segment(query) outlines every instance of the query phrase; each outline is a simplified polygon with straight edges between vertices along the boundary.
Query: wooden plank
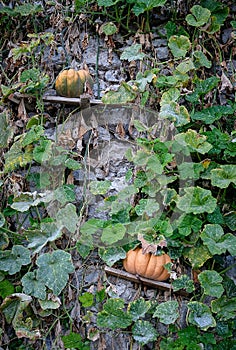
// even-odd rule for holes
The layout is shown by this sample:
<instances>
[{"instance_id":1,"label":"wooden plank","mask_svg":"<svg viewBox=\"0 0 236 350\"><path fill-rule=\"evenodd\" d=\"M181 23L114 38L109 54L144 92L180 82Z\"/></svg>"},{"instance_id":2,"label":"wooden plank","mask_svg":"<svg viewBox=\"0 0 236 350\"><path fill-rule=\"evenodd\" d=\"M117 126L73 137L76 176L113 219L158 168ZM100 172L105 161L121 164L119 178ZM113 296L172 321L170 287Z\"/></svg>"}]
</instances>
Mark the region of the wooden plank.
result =
<instances>
[{"instance_id":1,"label":"wooden plank","mask_svg":"<svg viewBox=\"0 0 236 350\"><path fill-rule=\"evenodd\" d=\"M47 102L56 103L73 104L77 105L76 104L80 105L81 103L81 98L71 98L59 96L54 96L46 95L44 96L43 97L43 101ZM93 105L102 104L104 103L100 100L96 99L90 99L90 105Z\"/></svg>"},{"instance_id":2,"label":"wooden plank","mask_svg":"<svg viewBox=\"0 0 236 350\"><path fill-rule=\"evenodd\" d=\"M170 283L162 282L149 279L129 273L123 270L116 269L111 267L105 266L105 272L110 275L118 277L124 279L134 282L138 283L142 283L148 286L162 290L166 291L170 291L173 292L173 287ZM185 296L186 296L190 295L186 292L187 291L181 290L174 292L175 293Z\"/></svg>"}]
</instances>

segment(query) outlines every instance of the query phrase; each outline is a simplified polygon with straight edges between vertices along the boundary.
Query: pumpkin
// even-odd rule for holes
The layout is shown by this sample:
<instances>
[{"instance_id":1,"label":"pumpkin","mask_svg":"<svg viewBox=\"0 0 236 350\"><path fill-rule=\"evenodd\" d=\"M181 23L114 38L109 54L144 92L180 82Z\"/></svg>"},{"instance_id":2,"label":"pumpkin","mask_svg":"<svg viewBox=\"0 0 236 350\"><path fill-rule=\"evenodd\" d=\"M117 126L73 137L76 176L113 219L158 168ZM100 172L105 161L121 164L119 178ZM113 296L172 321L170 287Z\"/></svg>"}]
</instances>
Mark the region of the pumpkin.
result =
<instances>
[{"instance_id":1,"label":"pumpkin","mask_svg":"<svg viewBox=\"0 0 236 350\"><path fill-rule=\"evenodd\" d=\"M159 256L157 256L150 253L144 254L143 255L142 248L137 248L134 250L129 250L126 255L126 257L123 261L123 266L126 271L133 274L137 274L143 277L155 280L162 281L166 280L170 276L169 272L165 269L164 265L172 261L171 260L168 254L164 254Z\"/></svg>"},{"instance_id":2,"label":"pumpkin","mask_svg":"<svg viewBox=\"0 0 236 350\"><path fill-rule=\"evenodd\" d=\"M63 70L63 71L59 73L58 77L56 78L55 85L56 91L58 95L68 97L78 97L82 94L87 90L92 90L93 86L93 80L87 70L82 69L77 71L78 70L73 69L69 69L67 70Z\"/></svg>"}]
</instances>

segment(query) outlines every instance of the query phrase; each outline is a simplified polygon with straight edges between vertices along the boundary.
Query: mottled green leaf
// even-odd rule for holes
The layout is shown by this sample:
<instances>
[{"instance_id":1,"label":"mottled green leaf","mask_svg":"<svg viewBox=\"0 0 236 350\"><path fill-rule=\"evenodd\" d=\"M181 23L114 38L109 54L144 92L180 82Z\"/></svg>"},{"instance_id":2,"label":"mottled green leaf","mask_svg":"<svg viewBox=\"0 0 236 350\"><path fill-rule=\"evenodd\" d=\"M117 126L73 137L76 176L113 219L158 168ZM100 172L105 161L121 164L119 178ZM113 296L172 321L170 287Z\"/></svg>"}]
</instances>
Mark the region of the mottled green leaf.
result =
<instances>
[{"instance_id":1,"label":"mottled green leaf","mask_svg":"<svg viewBox=\"0 0 236 350\"><path fill-rule=\"evenodd\" d=\"M223 279L216 271L212 270L206 270L202 272L198 275L198 277L199 281L204 290L204 294L215 297L220 298L224 291L224 289L221 283L223 280Z\"/></svg>"},{"instance_id":2,"label":"mottled green leaf","mask_svg":"<svg viewBox=\"0 0 236 350\"><path fill-rule=\"evenodd\" d=\"M46 253L39 256L36 262L37 266L38 266L37 277L41 282L44 282L47 287L52 290L55 295L59 295L66 285L69 277L69 273L74 272L74 267L71 260L71 254L68 253L61 250L57 250L50 253Z\"/></svg>"},{"instance_id":3,"label":"mottled green leaf","mask_svg":"<svg viewBox=\"0 0 236 350\"><path fill-rule=\"evenodd\" d=\"M225 164L227 165L222 165L219 167L211 171L211 177L212 185L221 188L226 188L232 183L236 185L236 165L232 164Z\"/></svg>"},{"instance_id":4,"label":"mottled green leaf","mask_svg":"<svg viewBox=\"0 0 236 350\"><path fill-rule=\"evenodd\" d=\"M135 340L142 345L144 345L152 341L155 341L157 338L158 334L156 330L151 323L145 320L139 320L135 322L135 323L132 327L132 333L134 340Z\"/></svg>"},{"instance_id":5,"label":"mottled green leaf","mask_svg":"<svg viewBox=\"0 0 236 350\"><path fill-rule=\"evenodd\" d=\"M31 296L33 296L42 300L46 298L46 288L44 282L41 281L37 279L37 272L36 270L33 272L29 272L24 275L21 280L23 287L23 292Z\"/></svg>"},{"instance_id":6,"label":"mottled green leaf","mask_svg":"<svg viewBox=\"0 0 236 350\"><path fill-rule=\"evenodd\" d=\"M210 17L211 13L207 8L203 8L202 6L198 5L194 5L190 10L192 14L188 14L186 17L186 20L189 25L197 27L200 27L207 23Z\"/></svg>"},{"instance_id":7,"label":"mottled green leaf","mask_svg":"<svg viewBox=\"0 0 236 350\"><path fill-rule=\"evenodd\" d=\"M211 327L215 327L216 326L216 322L214 318L211 313L210 308L206 305L200 302L194 301L190 302L189 302L187 306L190 311L188 317L188 321L192 324L196 325L198 327L203 330L206 330Z\"/></svg>"},{"instance_id":8,"label":"mottled green leaf","mask_svg":"<svg viewBox=\"0 0 236 350\"><path fill-rule=\"evenodd\" d=\"M1 114L0 112L0 148L4 148L8 146L8 143L13 134L13 129L9 124L8 118L8 114L6 112L2 112Z\"/></svg>"},{"instance_id":9,"label":"mottled green leaf","mask_svg":"<svg viewBox=\"0 0 236 350\"><path fill-rule=\"evenodd\" d=\"M194 65L197 69L201 67L211 68L212 64L212 62L211 61L207 59L206 55L201 51L196 51L194 52L193 53L194 61Z\"/></svg>"},{"instance_id":10,"label":"mottled green leaf","mask_svg":"<svg viewBox=\"0 0 236 350\"><path fill-rule=\"evenodd\" d=\"M167 325L171 324L175 322L179 316L179 312L178 311L179 305L177 301L173 300L174 301L170 300L172 301L167 301L159 304L156 308L155 313L154 311L153 317L158 317L160 321L161 322Z\"/></svg>"},{"instance_id":11,"label":"mottled green leaf","mask_svg":"<svg viewBox=\"0 0 236 350\"><path fill-rule=\"evenodd\" d=\"M127 311L132 318L133 321L137 321L140 318L145 316L145 315L151 307L152 306L151 301L147 301L141 297L141 298L138 299L129 303Z\"/></svg>"},{"instance_id":12,"label":"mottled green leaf","mask_svg":"<svg viewBox=\"0 0 236 350\"><path fill-rule=\"evenodd\" d=\"M205 262L212 257L212 256L206 246L202 245L198 246L195 246L188 250L184 253L185 258L187 258L190 262L192 266L192 268L197 269L204 265Z\"/></svg>"},{"instance_id":13,"label":"mottled green leaf","mask_svg":"<svg viewBox=\"0 0 236 350\"><path fill-rule=\"evenodd\" d=\"M149 11L156 7L161 6L163 6L166 2L168 0L138 0L140 1L135 1L132 10L136 16L138 16L146 11Z\"/></svg>"},{"instance_id":14,"label":"mottled green leaf","mask_svg":"<svg viewBox=\"0 0 236 350\"><path fill-rule=\"evenodd\" d=\"M96 195L100 194L102 195L106 194L111 185L111 182L107 180L103 180L105 181L91 181L89 184L89 188L92 194Z\"/></svg>"},{"instance_id":15,"label":"mottled green leaf","mask_svg":"<svg viewBox=\"0 0 236 350\"><path fill-rule=\"evenodd\" d=\"M175 291L177 291L181 289L185 289L188 293L191 293L195 290L193 280L190 279L189 276L185 275L181 275L180 277L174 280L173 280L172 284L174 292Z\"/></svg>"},{"instance_id":16,"label":"mottled green leaf","mask_svg":"<svg viewBox=\"0 0 236 350\"><path fill-rule=\"evenodd\" d=\"M118 91L108 91L102 98L102 102L106 104L121 104L131 102L137 97L137 93L130 85L123 81L122 81L120 86L118 89Z\"/></svg>"},{"instance_id":17,"label":"mottled green leaf","mask_svg":"<svg viewBox=\"0 0 236 350\"><path fill-rule=\"evenodd\" d=\"M196 130L189 129L188 131L184 133L180 133L175 136L175 140L177 141L180 146L182 146L183 150L185 150L185 154L189 154L189 152L197 152L201 154L204 154L208 152L212 147L212 145L205 140L207 140L206 136L198 134Z\"/></svg>"},{"instance_id":18,"label":"mottled green leaf","mask_svg":"<svg viewBox=\"0 0 236 350\"><path fill-rule=\"evenodd\" d=\"M125 250L121 247L110 247L106 248L100 248L99 251L99 255L104 262L109 266L111 266L118 261L122 259L125 259L126 255L126 254Z\"/></svg>"},{"instance_id":19,"label":"mottled green leaf","mask_svg":"<svg viewBox=\"0 0 236 350\"><path fill-rule=\"evenodd\" d=\"M100 327L105 328L109 328L113 330L115 330L118 328L126 328L131 325L132 321L132 316L127 313L123 311L124 306L124 302L123 299L117 298L113 298L108 300L107 301L104 305L104 309L100 312L98 313L97 320L97 325Z\"/></svg>"},{"instance_id":20,"label":"mottled green leaf","mask_svg":"<svg viewBox=\"0 0 236 350\"><path fill-rule=\"evenodd\" d=\"M67 203L66 206L58 210L57 214L56 215L56 220L58 227L64 227L71 233L75 233L79 219L78 215L77 214L77 210L75 205L71 203Z\"/></svg>"},{"instance_id":21,"label":"mottled green leaf","mask_svg":"<svg viewBox=\"0 0 236 350\"><path fill-rule=\"evenodd\" d=\"M145 56L145 54L141 51L142 49L142 45L140 44L134 44L134 45L127 47L122 53L120 57L121 60L128 60L129 62L135 60L142 60Z\"/></svg>"},{"instance_id":22,"label":"mottled green leaf","mask_svg":"<svg viewBox=\"0 0 236 350\"><path fill-rule=\"evenodd\" d=\"M210 213L214 211L216 207L217 202L216 200L212 195L210 190L207 190L202 188L198 186L194 187L188 187L184 189L185 193L185 195L181 196L179 196L176 203L178 208L186 213L200 214L205 212Z\"/></svg>"},{"instance_id":23,"label":"mottled green leaf","mask_svg":"<svg viewBox=\"0 0 236 350\"><path fill-rule=\"evenodd\" d=\"M218 319L223 320L235 319L236 315L236 297L232 298L228 298L227 296L222 296L222 297L216 300L213 300L211 304L213 314L214 313L216 313Z\"/></svg>"},{"instance_id":24,"label":"mottled green leaf","mask_svg":"<svg viewBox=\"0 0 236 350\"><path fill-rule=\"evenodd\" d=\"M168 45L174 57L177 58L185 57L185 56L190 49L191 45L191 43L188 37L183 35L177 36L178 35L174 35L172 36L171 36L168 42Z\"/></svg>"},{"instance_id":25,"label":"mottled green leaf","mask_svg":"<svg viewBox=\"0 0 236 350\"><path fill-rule=\"evenodd\" d=\"M116 223L118 224L109 225L103 229L102 235L101 238L102 242L106 244L113 244L117 242L125 237L126 229L121 223Z\"/></svg>"},{"instance_id":26,"label":"mottled green leaf","mask_svg":"<svg viewBox=\"0 0 236 350\"><path fill-rule=\"evenodd\" d=\"M12 275L20 271L22 266L30 264L31 260L30 255L30 251L26 248L20 245L13 245L12 250L8 250L0 251L0 270L8 272L9 275Z\"/></svg>"},{"instance_id":27,"label":"mottled green leaf","mask_svg":"<svg viewBox=\"0 0 236 350\"><path fill-rule=\"evenodd\" d=\"M81 302L82 306L86 308L87 307L91 307L93 305L94 301L94 296L93 294L89 292L87 292L83 293L83 294L79 296L79 301Z\"/></svg>"}]
</instances>

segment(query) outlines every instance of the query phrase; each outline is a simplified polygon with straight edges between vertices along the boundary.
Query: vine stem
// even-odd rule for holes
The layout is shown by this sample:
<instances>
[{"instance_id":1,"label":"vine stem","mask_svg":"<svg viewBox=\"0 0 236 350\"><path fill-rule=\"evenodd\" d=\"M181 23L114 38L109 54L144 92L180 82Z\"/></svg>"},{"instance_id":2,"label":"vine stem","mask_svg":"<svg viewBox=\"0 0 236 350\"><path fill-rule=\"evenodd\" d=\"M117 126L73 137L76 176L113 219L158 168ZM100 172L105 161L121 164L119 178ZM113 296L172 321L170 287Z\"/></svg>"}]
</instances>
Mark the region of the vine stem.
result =
<instances>
[{"instance_id":1,"label":"vine stem","mask_svg":"<svg viewBox=\"0 0 236 350\"><path fill-rule=\"evenodd\" d=\"M220 272L219 273L220 275L223 274L234 267L235 265L236 267L236 263L235 263L231 265L226 268Z\"/></svg>"}]
</instances>

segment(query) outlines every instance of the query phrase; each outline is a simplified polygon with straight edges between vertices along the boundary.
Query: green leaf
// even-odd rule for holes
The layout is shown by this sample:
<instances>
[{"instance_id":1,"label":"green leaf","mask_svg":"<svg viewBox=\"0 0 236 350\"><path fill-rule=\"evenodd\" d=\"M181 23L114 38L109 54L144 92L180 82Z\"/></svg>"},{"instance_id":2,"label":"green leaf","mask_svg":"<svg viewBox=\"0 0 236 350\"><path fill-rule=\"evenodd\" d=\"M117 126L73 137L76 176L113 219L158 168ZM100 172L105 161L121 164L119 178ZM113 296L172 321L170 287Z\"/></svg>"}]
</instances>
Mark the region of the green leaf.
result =
<instances>
[{"instance_id":1,"label":"green leaf","mask_svg":"<svg viewBox=\"0 0 236 350\"><path fill-rule=\"evenodd\" d=\"M132 10L136 16L138 16L146 11L149 11L156 7L161 6L163 6L166 2L168 0L139 0L138 2L134 2L135 4L132 9Z\"/></svg>"},{"instance_id":2,"label":"green leaf","mask_svg":"<svg viewBox=\"0 0 236 350\"><path fill-rule=\"evenodd\" d=\"M167 325L171 324L175 322L179 316L179 312L178 311L179 305L177 301L171 300L172 301L167 301L159 304L156 309L153 315L153 317L158 317L160 321L161 322Z\"/></svg>"},{"instance_id":3,"label":"green leaf","mask_svg":"<svg viewBox=\"0 0 236 350\"><path fill-rule=\"evenodd\" d=\"M71 158L67 158L69 159L66 159L65 163L65 167L66 167L71 170L76 170L81 169L81 164L76 160Z\"/></svg>"},{"instance_id":4,"label":"green leaf","mask_svg":"<svg viewBox=\"0 0 236 350\"><path fill-rule=\"evenodd\" d=\"M210 213L214 211L216 207L217 202L216 200L212 195L210 190L207 190L197 186L195 187L188 187L184 189L185 193L185 195L181 196L179 196L176 203L178 208L186 213L200 214L205 212Z\"/></svg>"},{"instance_id":5,"label":"green leaf","mask_svg":"<svg viewBox=\"0 0 236 350\"><path fill-rule=\"evenodd\" d=\"M137 205L135 207L135 211L138 216L141 216L146 213L149 217L150 217L159 210L159 205L156 201L155 199L141 199Z\"/></svg>"},{"instance_id":6,"label":"green leaf","mask_svg":"<svg viewBox=\"0 0 236 350\"><path fill-rule=\"evenodd\" d=\"M101 6L108 7L116 5L120 0L97 0L98 7L99 6Z\"/></svg>"},{"instance_id":7,"label":"green leaf","mask_svg":"<svg viewBox=\"0 0 236 350\"><path fill-rule=\"evenodd\" d=\"M177 36L178 35L175 35L171 36L168 42L168 45L172 53L175 58L180 58L185 57L187 53L190 49L191 47L191 43L188 37L183 35Z\"/></svg>"},{"instance_id":8,"label":"green leaf","mask_svg":"<svg viewBox=\"0 0 236 350\"><path fill-rule=\"evenodd\" d=\"M3 297L3 299L10 295L14 293L15 289L13 284L9 281L6 279L0 282L0 295L2 299Z\"/></svg>"},{"instance_id":9,"label":"green leaf","mask_svg":"<svg viewBox=\"0 0 236 350\"><path fill-rule=\"evenodd\" d=\"M205 270L198 275L199 280L204 290L204 294L215 297L220 298L224 291L224 289L221 283L223 280L223 279L216 271L212 270Z\"/></svg>"},{"instance_id":10,"label":"green leaf","mask_svg":"<svg viewBox=\"0 0 236 350\"><path fill-rule=\"evenodd\" d=\"M9 151L5 153L5 163L4 172L7 173L16 169L18 166L23 167L25 166L33 160L33 151L31 146L27 146L23 151L22 149L22 145L21 140L14 142Z\"/></svg>"},{"instance_id":11,"label":"green leaf","mask_svg":"<svg viewBox=\"0 0 236 350\"><path fill-rule=\"evenodd\" d=\"M102 242L109 245L112 244L113 244L124 238L126 231L126 229L123 224L119 223L111 225L109 225L103 229L102 235L101 238Z\"/></svg>"},{"instance_id":12,"label":"green leaf","mask_svg":"<svg viewBox=\"0 0 236 350\"><path fill-rule=\"evenodd\" d=\"M89 244L87 245L79 241L76 244L76 248L82 258L85 259L90 253L93 249L93 245L89 245Z\"/></svg>"},{"instance_id":13,"label":"green leaf","mask_svg":"<svg viewBox=\"0 0 236 350\"><path fill-rule=\"evenodd\" d=\"M186 132L177 134L175 137L176 142L180 145L187 155L191 152L197 152L201 154L204 154L208 152L212 147L212 145L206 141L206 136L198 134L195 130L190 129Z\"/></svg>"},{"instance_id":14,"label":"green leaf","mask_svg":"<svg viewBox=\"0 0 236 350\"><path fill-rule=\"evenodd\" d=\"M2 112L1 114L0 112L0 148L6 148L13 134L13 130L9 124L8 115L6 112Z\"/></svg>"},{"instance_id":15,"label":"green leaf","mask_svg":"<svg viewBox=\"0 0 236 350\"><path fill-rule=\"evenodd\" d=\"M105 248L100 248L99 251L99 255L104 262L109 266L111 266L118 261L122 259L125 259L126 255L126 251L121 247L111 247L104 249Z\"/></svg>"},{"instance_id":16,"label":"green leaf","mask_svg":"<svg viewBox=\"0 0 236 350\"><path fill-rule=\"evenodd\" d=\"M121 60L128 60L129 62L137 60L143 60L145 56L145 55L142 51L141 53L142 47L142 45L140 44L134 44L134 45L127 47L122 53L120 57Z\"/></svg>"},{"instance_id":17,"label":"green leaf","mask_svg":"<svg viewBox=\"0 0 236 350\"><path fill-rule=\"evenodd\" d=\"M116 25L112 22L106 22L108 23L103 23L100 28L99 31L99 33L104 33L104 34L109 36L114 34L116 33L118 29Z\"/></svg>"},{"instance_id":18,"label":"green leaf","mask_svg":"<svg viewBox=\"0 0 236 350\"><path fill-rule=\"evenodd\" d=\"M221 226L217 224L208 224L206 225L205 225L200 237L208 248L212 255L221 254L225 253L227 249L232 255L236 255L236 238L233 234L229 233L225 234Z\"/></svg>"},{"instance_id":19,"label":"green leaf","mask_svg":"<svg viewBox=\"0 0 236 350\"><path fill-rule=\"evenodd\" d=\"M190 71L195 69L195 66L192 60L193 59L188 58L186 59L177 66L176 69L179 73L184 74L188 73Z\"/></svg>"},{"instance_id":20,"label":"green leaf","mask_svg":"<svg viewBox=\"0 0 236 350\"><path fill-rule=\"evenodd\" d=\"M79 296L79 301L81 302L82 306L86 308L87 307L91 307L93 305L94 301L94 296L93 294L89 292L87 292L83 293L83 294Z\"/></svg>"},{"instance_id":21,"label":"green leaf","mask_svg":"<svg viewBox=\"0 0 236 350\"><path fill-rule=\"evenodd\" d=\"M222 297L216 300L214 300L211 302L212 312L215 313L216 313L218 319L220 320L224 320L235 319L236 311L236 297L232 298L228 298L227 296L222 296Z\"/></svg>"},{"instance_id":22,"label":"green leaf","mask_svg":"<svg viewBox=\"0 0 236 350\"><path fill-rule=\"evenodd\" d=\"M74 349L85 350L89 350L90 348L89 342L88 341L84 342L80 334L79 333L71 332L69 334L61 337L62 340L65 348L68 349Z\"/></svg>"},{"instance_id":23,"label":"green leaf","mask_svg":"<svg viewBox=\"0 0 236 350\"><path fill-rule=\"evenodd\" d=\"M45 162L51 158L52 154L52 141L48 140L40 140L40 141L39 145L34 148L33 152L33 156L35 161L41 164L41 163Z\"/></svg>"},{"instance_id":24,"label":"green leaf","mask_svg":"<svg viewBox=\"0 0 236 350\"><path fill-rule=\"evenodd\" d=\"M145 315L151 307L152 306L151 301L147 301L141 297L141 298L138 299L129 303L128 308L128 310L127 308L129 314L132 318L133 321L136 321L140 318L145 316Z\"/></svg>"},{"instance_id":25,"label":"green leaf","mask_svg":"<svg viewBox=\"0 0 236 350\"><path fill-rule=\"evenodd\" d=\"M197 69L201 67L211 68L212 64L212 62L211 61L207 59L206 55L201 51L195 51L193 52L194 64L195 68Z\"/></svg>"},{"instance_id":26,"label":"green leaf","mask_svg":"<svg viewBox=\"0 0 236 350\"><path fill-rule=\"evenodd\" d=\"M134 340L135 340L142 345L144 345L152 341L154 341L157 339L158 335L157 331L156 330L150 322L143 320L139 320L135 322L135 323L132 327L132 333Z\"/></svg>"},{"instance_id":27,"label":"green leaf","mask_svg":"<svg viewBox=\"0 0 236 350\"><path fill-rule=\"evenodd\" d=\"M96 195L101 194L101 195L105 195L109 189L111 185L111 182L107 180L103 180L105 181L91 181L89 185L89 188L92 194Z\"/></svg>"},{"instance_id":28,"label":"green leaf","mask_svg":"<svg viewBox=\"0 0 236 350\"><path fill-rule=\"evenodd\" d=\"M74 202L76 198L75 195L74 185L62 185L64 186L57 187L54 191L54 199L60 202L62 205L63 207L66 203L70 202Z\"/></svg>"},{"instance_id":29,"label":"green leaf","mask_svg":"<svg viewBox=\"0 0 236 350\"><path fill-rule=\"evenodd\" d=\"M68 274L74 272L74 267L71 260L71 254L68 253L61 250L58 250L51 253L46 253L39 256L36 262L37 266L39 267L37 273L37 278L42 282L44 282L47 287L52 290L55 295L59 295L66 285L68 280L69 276Z\"/></svg>"},{"instance_id":30,"label":"green leaf","mask_svg":"<svg viewBox=\"0 0 236 350\"><path fill-rule=\"evenodd\" d=\"M109 329L115 330L118 328L122 328L124 329L131 325L132 321L132 316L127 313L123 311L124 306L124 302L123 299L118 298L108 299L107 301L104 305L104 309L100 312L98 313L97 318L97 323L98 327L107 328L111 328Z\"/></svg>"},{"instance_id":31,"label":"green leaf","mask_svg":"<svg viewBox=\"0 0 236 350\"><path fill-rule=\"evenodd\" d=\"M192 14L188 14L186 17L186 20L189 25L197 27L200 27L207 23L211 15L211 12L206 8L201 7L203 6L198 5L194 5L190 10Z\"/></svg>"},{"instance_id":32,"label":"green leaf","mask_svg":"<svg viewBox=\"0 0 236 350\"><path fill-rule=\"evenodd\" d=\"M28 132L23 135L22 142L22 147L24 147L33 143L39 140L44 133L44 128L40 125L36 126L35 124Z\"/></svg>"},{"instance_id":33,"label":"green leaf","mask_svg":"<svg viewBox=\"0 0 236 350\"><path fill-rule=\"evenodd\" d=\"M21 280L23 287L23 292L27 294L43 300L46 298L46 288L44 282L41 281L37 279L37 272L36 270L33 272L29 272L24 275Z\"/></svg>"},{"instance_id":34,"label":"green leaf","mask_svg":"<svg viewBox=\"0 0 236 350\"><path fill-rule=\"evenodd\" d=\"M119 85L118 91L110 91L105 94L104 95L102 98L102 102L106 104L121 104L130 102L134 101L137 96L137 92L127 83L123 81L122 81L120 87Z\"/></svg>"},{"instance_id":35,"label":"green leaf","mask_svg":"<svg viewBox=\"0 0 236 350\"><path fill-rule=\"evenodd\" d=\"M225 214L223 219L223 223L225 222L226 224L232 231L236 231L236 211L232 211L230 212Z\"/></svg>"},{"instance_id":36,"label":"green leaf","mask_svg":"<svg viewBox=\"0 0 236 350\"><path fill-rule=\"evenodd\" d=\"M197 269L204 265L205 262L212 257L212 256L206 246L202 245L198 246L195 246L190 249L184 253L185 258L186 258L191 262L192 268Z\"/></svg>"},{"instance_id":37,"label":"green leaf","mask_svg":"<svg viewBox=\"0 0 236 350\"><path fill-rule=\"evenodd\" d=\"M177 103L175 102L171 102L168 104L162 104L159 115L159 117L164 119L168 119L175 122L175 126L177 127L185 125L189 123L190 121L190 117L188 111L185 106L181 106Z\"/></svg>"},{"instance_id":38,"label":"green leaf","mask_svg":"<svg viewBox=\"0 0 236 350\"><path fill-rule=\"evenodd\" d=\"M76 211L77 211L76 206L71 203L67 203L66 206L58 210L58 211L56 215L56 221L58 226L60 227L64 227L71 233L75 233L79 219L79 218Z\"/></svg>"},{"instance_id":39,"label":"green leaf","mask_svg":"<svg viewBox=\"0 0 236 350\"><path fill-rule=\"evenodd\" d=\"M44 246L48 243L54 241L62 236L62 229L58 227L55 223L51 222L42 222L39 229L25 231L26 235L28 244L28 248L33 250L34 254L39 253Z\"/></svg>"},{"instance_id":40,"label":"green leaf","mask_svg":"<svg viewBox=\"0 0 236 350\"><path fill-rule=\"evenodd\" d=\"M181 289L185 289L188 293L192 293L193 292L195 288L194 285L193 280L190 279L189 276L185 275L182 275L178 278L174 280L173 280L172 284L174 292L175 291L177 291Z\"/></svg>"},{"instance_id":41,"label":"green leaf","mask_svg":"<svg viewBox=\"0 0 236 350\"><path fill-rule=\"evenodd\" d=\"M211 124L220 119L224 116L232 115L234 113L234 109L230 106L210 106L212 107L205 108L200 111L195 112L191 115L191 119L194 120L200 120L207 124ZM216 137L218 138L222 145L223 143L225 149L227 144L225 141L226 137L230 140L230 138L228 134L221 133L219 129L216 128L212 130L204 133L203 134L207 136L210 141L211 139L211 134L212 136L212 141L218 142L213 138ZM222 140L219 136L220 135L224 136Z\"/></svg>"},{"instance_id":42,"label":"green leaf","mask_svg":"<svg viewBox=\"0 0 236 350\"><path fill-rule=\"evenodd\" d=\"M9 275L12 275L20 271L22 266L30 264L31 260L30 255L30 251L26 248L20 245L14 245L11 251L9 250L0 251L0 270L8 272Z\"/></svg>"},{"instance_id":43,"label":"green leaf","mask_svg":"<svg viewBox=\"0 0 236 350\"><path fill-rule=\"evenodd\" d=\"M188 101L193 103L197 102L201 102L199 98L203 95L205 95L209 92L214 88L218 86L218 84L220 81L220 79L214 76L211 77L204 80L198 80L196 84L196 87L193 93L191 94L186 95L185 98Z\"/></svg>"},{"instance_id":44,"label":"green leaf","mask_svg":"<svg viewBox=\"0 0 236 350\"><path fill-rule=\"evenodd\" d=\"M232 182L235 186L236 184L236 165L230 164L225 164L227 165L222 165L218 168L212 170L211 173L211 181L213 186L216 186L220 188L227 188Z\"/></svg>"},{"instance_id":45,"label":"green leaf","mask_svg":"<svg viewBox=\"0 0 236 350\"><path fill-rule=\"evenodd\" d=\"M201 329L205 331L209 328L211 327L215 327L216 326L216 322L214 318L211 313L210 308L206 305L200 302L194 301L190 302L187 305L190 312L188 316L188 320L190 323L195 325Z\"/></svg>"}]
</instances>

